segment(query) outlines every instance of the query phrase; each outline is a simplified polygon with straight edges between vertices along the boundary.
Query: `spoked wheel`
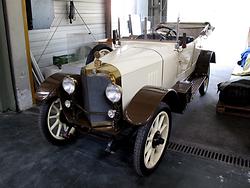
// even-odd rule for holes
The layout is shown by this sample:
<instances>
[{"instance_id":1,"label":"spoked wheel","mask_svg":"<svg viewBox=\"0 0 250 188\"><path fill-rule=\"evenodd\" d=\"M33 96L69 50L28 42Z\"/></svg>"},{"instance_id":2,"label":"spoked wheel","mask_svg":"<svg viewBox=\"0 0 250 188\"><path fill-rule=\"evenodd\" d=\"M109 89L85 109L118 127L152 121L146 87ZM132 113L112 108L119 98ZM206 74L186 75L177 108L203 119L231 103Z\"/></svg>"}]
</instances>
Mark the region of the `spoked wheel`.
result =
<instances>
[{"instance_id":1,"label":"spoked wheel","mask_svg":"<svg viewBox=\"0 0 250 188\"><path fill-rule=\"evenodd\" d=\"M100 55L100 57L102 57L106 55L112 51L113 51L112 48L111 48L108 46L104 44L99 44L95 46L90 52L87 57L86 64L86 65L94 61L95 57L94 56L95 52L99 51Z\"/></svg>"},{"instance_id":2,"label":"spoked wheel","mask_svg":"<svg viewBox=\"0 0 250 188\"><path fill-rule=\"evenodd\" d=\"M40 126L43 133L46 139L53 144L58 145L65 144L72 140L73 136L75 133L75 128L67 125L67 122L62 111L62 106L61 102L59 98L52 100L42 105L41 109L40 122ZM71 135L68 138L67 135Z\"/></svg>"},{"instance_id":3,"label":"spoked wheel","mask_svg":"<svg viewBox=\"0 0 250 188\"><path fill-rule=\"evenodd\" d=\"M103 49L99 51L100 55L100 58L108 54L109 52L110 54L110 50L106 49Z\"/></svg>"},{"instance_id":4,"label":"spoked wheel","mask_svg":"<svg viewBox=\"0 0 250 188\"><path fill-rule=\"evenodd\" d=\"M164 154L167 143L168 143L171 125L171 114L169 108L165 105L160 105L160 106L153 120L143 127L139 128L136 139L135 143L134 152L134 166L137 173L142 176L148 175L156 169L160 162Z\"/></svg>"},{"instance_id":5,"label":"spoked wheel","mask_svg":"<svg viewBox=\"0 0 250 188\"><path fill-rule=\"evenodd\" d=\"M210 71L210 67L208 67L208 71L207 76L205 80L200 87L199 90L200 95L203 96L207 93L209 82Z\"/></svg>"}]
</instances>

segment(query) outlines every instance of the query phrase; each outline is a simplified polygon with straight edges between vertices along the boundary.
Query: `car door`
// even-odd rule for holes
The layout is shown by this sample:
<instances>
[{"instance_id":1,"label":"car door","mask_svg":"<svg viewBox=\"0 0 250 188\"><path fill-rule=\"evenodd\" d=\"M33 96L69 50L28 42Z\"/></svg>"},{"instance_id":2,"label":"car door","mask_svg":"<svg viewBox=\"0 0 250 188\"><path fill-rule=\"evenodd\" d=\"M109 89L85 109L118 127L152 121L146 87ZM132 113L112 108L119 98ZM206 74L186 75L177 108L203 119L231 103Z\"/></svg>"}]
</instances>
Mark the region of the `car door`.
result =
<instances>
[{"instance_id":1,"label":"car door","mask_svg":"<svg viewBox=\"0 0 250 188\"><path fill-rule=\"evenodd\" d=\"M195 46L195 44L196 43L192 42L188 44L187 44L186 48L184 48L180 47L177 51L178 51L178 77L177 75L179 81L187 77L192 72L191 68L193 63L193 58Z\"/></svg>"},{"instance_id":2,"label":"car door","mask_svg":"<svg viewBox=\"0 0 250 188\"><path fill-rule=\"evenodd\" d=\"M186 48L184 48L180 47L177 51L178 51L178 80L182 80L186 78L194 71L197 60L202 49L204 49L206 44L207 36L206 34L202 35L201 35L192 42L188 44L187 44Z\"/></svg>"}]
</instances>

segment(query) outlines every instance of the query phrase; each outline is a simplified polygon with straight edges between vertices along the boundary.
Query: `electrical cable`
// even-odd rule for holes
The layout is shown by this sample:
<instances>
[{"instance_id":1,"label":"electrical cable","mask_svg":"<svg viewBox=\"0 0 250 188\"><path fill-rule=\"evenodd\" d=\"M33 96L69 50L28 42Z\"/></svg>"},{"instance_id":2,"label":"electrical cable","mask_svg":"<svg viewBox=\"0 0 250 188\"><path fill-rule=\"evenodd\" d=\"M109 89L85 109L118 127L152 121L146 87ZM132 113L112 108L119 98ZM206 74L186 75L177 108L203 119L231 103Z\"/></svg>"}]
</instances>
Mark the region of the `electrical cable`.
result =
<instances>
[{"instance_id":1,"label":"electrical cable","mask_svg":"<svg viewBox=\"0 0 250 188\"><path fill-rule=\"evenodd\" d=\"M38 62L39 62L41 58L44 54L52 39L57 31L58 28L62 21L64 17L62 16L60 21L56 27L56 28L48 42L45 47L42 53L38 59L37 63Z\"/></svg>"},{"instance_id":2,"label":"electrical cable","mask_svg":"<svg viewBox=\"0 0 250 188\"><path fill-rule=\"evenodd\" d=\"M75 9L80 18L84 24L88 31L88 34L92 36L95 42L97 40L94 35L91 31L90 29L84 20L75 6L74 7Z\"/></svg>"}]
</instances>

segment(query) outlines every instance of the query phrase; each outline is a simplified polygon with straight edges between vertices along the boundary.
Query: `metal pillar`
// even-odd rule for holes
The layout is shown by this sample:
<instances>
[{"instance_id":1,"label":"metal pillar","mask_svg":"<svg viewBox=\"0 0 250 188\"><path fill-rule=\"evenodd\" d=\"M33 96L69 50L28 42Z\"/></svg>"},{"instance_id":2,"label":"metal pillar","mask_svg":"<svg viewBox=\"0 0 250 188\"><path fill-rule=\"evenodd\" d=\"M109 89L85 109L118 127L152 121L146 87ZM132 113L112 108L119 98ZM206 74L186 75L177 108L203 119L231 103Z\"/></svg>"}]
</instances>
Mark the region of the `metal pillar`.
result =
<instances>
[{"instance_id":1,"label":"metal pillar","mask_svg":"<svg viewBox=\"0 0 250 188\"><path fill-rule=\"evenodd\" d=\"M26 0L20 0L15 2L7 0L2 0L4 6L6 33L7 33L9 58L10 60L12 76L12 82L14 86L14 90L16 98L16 102L18 109L16 110L24 110L30 108L33 104L32 97L33 85L31 84L32 80L30 79L32 75L30 74L28 60L30 58L28 54L29 50L26 47L28 40L27 33L27 29L23 26L27 26L25 22L26 18L23 13L25 9L24 2Z\"/></svg>"},{"instance_id":2,"label":"metal pillar","mask_svg":"<svg viewBox=\"0 0 250 188\"><path fill-rule=\"evenodd\" d=\"M1 88L0 91L0 112L3 112L9 110L15 111L16 109L15 97L11 73L10 61L9 58L8 45L7 41L5 24L4 15L4 11L2 1L0 1L0 34L1 32L0 39L0 44L1 48L0 53L0 84Z\"/></svg>"},{"instance_id":3,"label":"metal pillar","mask_svg":"<svg viewBox=\"0 0 250 188\"><path fill-rule=\"evenodd\" d=\"M112 23L111 25L112 22L111 15L112 17L111 12L111 0L106 0L105 3L105 18L106 16L105 22L106 38L111 38L112 36L111 37L112 30L111 32L112 25L111 27Z\"/></svg>"}]
</instances>

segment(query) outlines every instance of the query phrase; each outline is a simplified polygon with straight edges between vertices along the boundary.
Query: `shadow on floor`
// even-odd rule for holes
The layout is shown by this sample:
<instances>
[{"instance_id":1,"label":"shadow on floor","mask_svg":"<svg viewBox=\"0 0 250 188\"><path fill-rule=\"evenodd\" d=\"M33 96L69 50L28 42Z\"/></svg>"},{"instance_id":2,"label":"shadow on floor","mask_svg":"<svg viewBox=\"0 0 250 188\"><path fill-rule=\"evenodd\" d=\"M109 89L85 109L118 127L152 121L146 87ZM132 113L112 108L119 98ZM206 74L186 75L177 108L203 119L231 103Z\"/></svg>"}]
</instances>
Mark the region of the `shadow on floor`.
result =
<instances>
[{"instance_id":1,"label":"shadow on floor","mask_svg":"<svg viewBox=\"0 0 250 188\"><path fill-rule=\"evenodd\" d=\"M210 187L250 187L250 170L200 158L170 151L167 152L162 162L156 172L150 176L144 178L138 177L132 167L132 156L130 150L122 149L112 155L105 155L104 150L107 143L88 136L81 136L74 144L61 147L52 146L44 140L40 133L38 126L38 113L37 109L32 109L22 113L14 113L0 114L0 187L92 187L112 187L116 188L129 187L181 187L199 187L203 188ZM215 112L215 106L217 101L216 84L210 85L210 89L207 95L203 97L196 96L183 115L174 114L171 139L198 144L204 147L211 147L220 150L225 150L241 154L245 154L249 156L250 134L249 119L244 119L236 117L217 116ZM217 83L221 78L215 77L214 83Z\"/></svg>"}]
</instances>

